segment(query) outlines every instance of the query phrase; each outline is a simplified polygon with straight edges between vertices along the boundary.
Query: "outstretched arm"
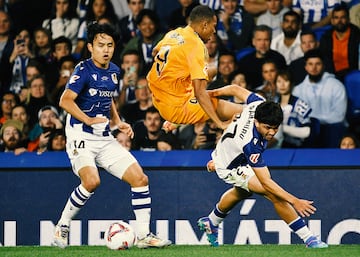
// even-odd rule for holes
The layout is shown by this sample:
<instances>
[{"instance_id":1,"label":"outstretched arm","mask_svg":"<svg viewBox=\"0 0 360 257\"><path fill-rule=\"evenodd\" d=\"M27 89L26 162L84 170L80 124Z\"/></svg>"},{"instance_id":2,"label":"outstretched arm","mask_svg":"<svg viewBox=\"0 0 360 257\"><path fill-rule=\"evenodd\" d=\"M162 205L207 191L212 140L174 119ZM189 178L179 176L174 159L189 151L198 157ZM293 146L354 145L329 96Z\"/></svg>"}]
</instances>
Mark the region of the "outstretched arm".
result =
<instances>
[{"instance_id":1,"label":"outstretched arm","mask_svg":"<svg viewBox=\"0 0 360 257\"><path fill-rule=\"evenodd\" d=\"M253 168L254 172L255 172L256 176L265 190L274 195L286 201L291 204L294 208L302 217L309 216L315 213L316 209L312 204L314 202L308 200L300 199L286 191L271 178L270 173L266 166L259 168ZM253 191L252 188L249 189ZM254 192L256 192L255 188Z\"/></svg>"},{"instance_id":2,"label":"outstretched arm","mask_svg":"<svg viewBox=\"0 0 360 257\"><path fill-rule=\"evenodd\" d=\"M245 102L249 96L252 92L244 88L237 85L229 85L216 89L207 91L210 96L210 97L225 96L234 96L238 98L242 101Z\"/></svg>"}]
</instances>

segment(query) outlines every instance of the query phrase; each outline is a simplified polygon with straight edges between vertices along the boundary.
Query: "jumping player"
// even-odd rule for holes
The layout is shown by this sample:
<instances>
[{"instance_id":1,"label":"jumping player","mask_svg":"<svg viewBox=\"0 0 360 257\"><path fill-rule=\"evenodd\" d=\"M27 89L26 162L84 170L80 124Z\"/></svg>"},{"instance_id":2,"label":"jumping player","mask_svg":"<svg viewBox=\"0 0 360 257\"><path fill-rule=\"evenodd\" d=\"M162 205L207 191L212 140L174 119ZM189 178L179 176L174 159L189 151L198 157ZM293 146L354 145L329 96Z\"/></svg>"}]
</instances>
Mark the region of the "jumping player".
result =
<instances>
[{"instance_id":1,"label":"jumping player","mask_svg":"<svg viewBox=\"0 0 360 257\"><path fill-rule=\"evenodd\" d=\"M60 100L60 105L68 114L66 122L67 151L74 173L80 178L81 182L71 194L62 212L61 217L56 226L53 245L64 248L68 245L68 239L70 222L85 204L100 184L100 179L97 166L101 167L116 177L128 183L131 188L132 205L135 215L138 241L137 246L141 248L156 247L163 247L171 244L171 241L161 239L153 234L149 230L151 207L151 199L149 189L148 178L134 157L123 147L117 142L110 132L109 121L116 125L121 131L133 138L133 132L130 125L121 121L117 112L113 98L114 94L118 88L119 75L120 69L110 61L113 55L117 37L111 25L94 23L88 26L88 49L91 54L90 58L78 64L68 82Z\"/></svg>"},{"instance_id":2,"label":"jumping player","mask_svg":"<svg viewBox=\"0 0 360 257\"><path fill-rule=\"evenodd\" d=\"M204 45L216 31L217 18L213 10L206 6L199 5L192 10L189 17L189 25L184 28L178 28L167 33L163 39L156 45L153 51L154 59L153 65L147 76L149 87L152 93L153 102L154 106L158 109L162 117L169 122L179 124L192 124L212 119L220 129L225 129L234 114L242 110L242 106L227 101L209 97L206 90L208 78L208 68L207 63L209 58L206 46Z\"/></svg>"},{"instance_id":3,"label":"jumping player","mask_svg":"<svg viewBox=\"0 0 360 257\"><path fill-rule=\"evenodd\" d=\"M283 120L283 113L279 104L265 100L243 88L231 85L208 92L211 96L227 95L233 95L246 102L247 104L243 111L228 127L224 132L215 149L212 153L212 160L208 164L208 170L217 172L218 177L226 183L233 185L233 187L224 193L221 197L215 208L209 215L198 220L198 225L201 230L206 232L208 240L212 246L218 246L218 226L237 203L255 193L262 195L273 203L275 209L278 214L289 226L305 243L307 247L314 248L324 248L328 246L314 236L298 213L303 217L312 215L316 210L312 201L300 199L286 191L271 178L270 172L263 159L262 154L266 148L268 140L273 138Z\"/></svg>"}]
</instances>

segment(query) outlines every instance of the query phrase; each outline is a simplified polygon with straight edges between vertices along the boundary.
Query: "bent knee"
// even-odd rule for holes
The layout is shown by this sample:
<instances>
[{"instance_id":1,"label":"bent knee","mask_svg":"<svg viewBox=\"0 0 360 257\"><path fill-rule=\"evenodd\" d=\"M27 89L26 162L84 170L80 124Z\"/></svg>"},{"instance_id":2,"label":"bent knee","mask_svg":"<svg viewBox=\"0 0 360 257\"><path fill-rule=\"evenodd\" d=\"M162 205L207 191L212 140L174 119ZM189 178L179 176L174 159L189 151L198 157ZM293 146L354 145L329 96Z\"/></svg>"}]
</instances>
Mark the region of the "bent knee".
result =
<instances>
[{"instance_id":1,"label":"bent knee","mask_svg":"<svg viewBox=\"0 0 360 257\"><path fill-rule=\"evenodd\" d=\"M99 178L92 177L94 178L89 178L85 181L82 182L83 185L85 189L89 192L93 192L100 186L100 182L101 183Z\"/></svg>"}]
</instances>

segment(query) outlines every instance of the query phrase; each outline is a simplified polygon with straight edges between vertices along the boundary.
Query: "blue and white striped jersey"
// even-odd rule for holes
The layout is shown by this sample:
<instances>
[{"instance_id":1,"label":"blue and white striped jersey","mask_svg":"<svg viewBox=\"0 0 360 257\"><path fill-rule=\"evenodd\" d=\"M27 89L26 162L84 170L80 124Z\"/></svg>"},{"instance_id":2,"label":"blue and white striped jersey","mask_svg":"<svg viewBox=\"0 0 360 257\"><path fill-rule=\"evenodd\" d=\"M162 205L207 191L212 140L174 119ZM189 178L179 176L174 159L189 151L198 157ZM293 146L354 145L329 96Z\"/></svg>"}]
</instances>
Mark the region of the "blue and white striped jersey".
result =
<instances>
[{"instance_id":1,"label":"blue and white striped jersey","mask_svg":"<svg viewBox=\"0 0 360 257\"><path fill-rule=\"evenodd\" d=\"M322 19L329 15L329 14L336 4L338 4L342 2L339 0L293 0L292 9L296 11L302 10L301 11L303 15L303 24L314 23L318 22Z\"/></svg>"},{"instance_id":2,"label":"blue and white striped jersey","mask_svg":"<svg viewBox=\"0 0 360 257\"><path fill-rule=\"evenodd\" d=\"M79 63L76 67L65 88L71 90L78 94L77 98L75 100L76 103L82 111L90 117L103 116L110 120L110 113L112 101L115 94L118 94L119 88L119 84L120 70L118 66L112 63L111 62L108 69L101 69L95 66L90 58ZM71 116L71 117L67 119L68 125L88 133L107 136L110 131L109 125L108 123L101 128L99 126L89 126ZM97 131L95 131L95 127Z\"/></svg>"},{"instance_id":3,"label":"blue and white striped jersey","mask_svg":"<svg viewBox=\"0 0 360 257\"><path fill-rule=\"evenodd\" d=\"M265 100L253 92L247 99L247 104L243 110L240 117L233 121L224 132L215 149L212 153L212 158L215 163L217 168L228 169L233 169L242 166L248 165L252 167L262 167L266 166L264 161L262 155L267 146L267 142L258 132L254 124L255 115L255 111L258 105L262 103Z\"/></svg>"}]
</instances>

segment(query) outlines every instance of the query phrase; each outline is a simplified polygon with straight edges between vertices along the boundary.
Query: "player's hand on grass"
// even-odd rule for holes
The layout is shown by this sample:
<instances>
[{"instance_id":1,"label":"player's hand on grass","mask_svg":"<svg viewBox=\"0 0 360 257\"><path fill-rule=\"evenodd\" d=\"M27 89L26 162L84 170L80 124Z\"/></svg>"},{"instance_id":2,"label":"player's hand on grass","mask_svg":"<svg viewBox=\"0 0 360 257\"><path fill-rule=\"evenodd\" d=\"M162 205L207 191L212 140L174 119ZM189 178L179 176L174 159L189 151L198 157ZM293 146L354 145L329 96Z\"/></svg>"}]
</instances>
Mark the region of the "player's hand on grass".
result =
<instances>
[{"instance_id":1,"label":"player's hand on grass","mask_svg":"<svg viewBox=\"0 0 360 257\"><path fill-rule=\"evenodd\" d=\"M312 205L313 203L313 201L306 200L302 199L297 199L293 204L293 206L298 213L303 217L308 217L313 214L315 213L316 209L317 208Z\"/></svg>"}]
</instances>

